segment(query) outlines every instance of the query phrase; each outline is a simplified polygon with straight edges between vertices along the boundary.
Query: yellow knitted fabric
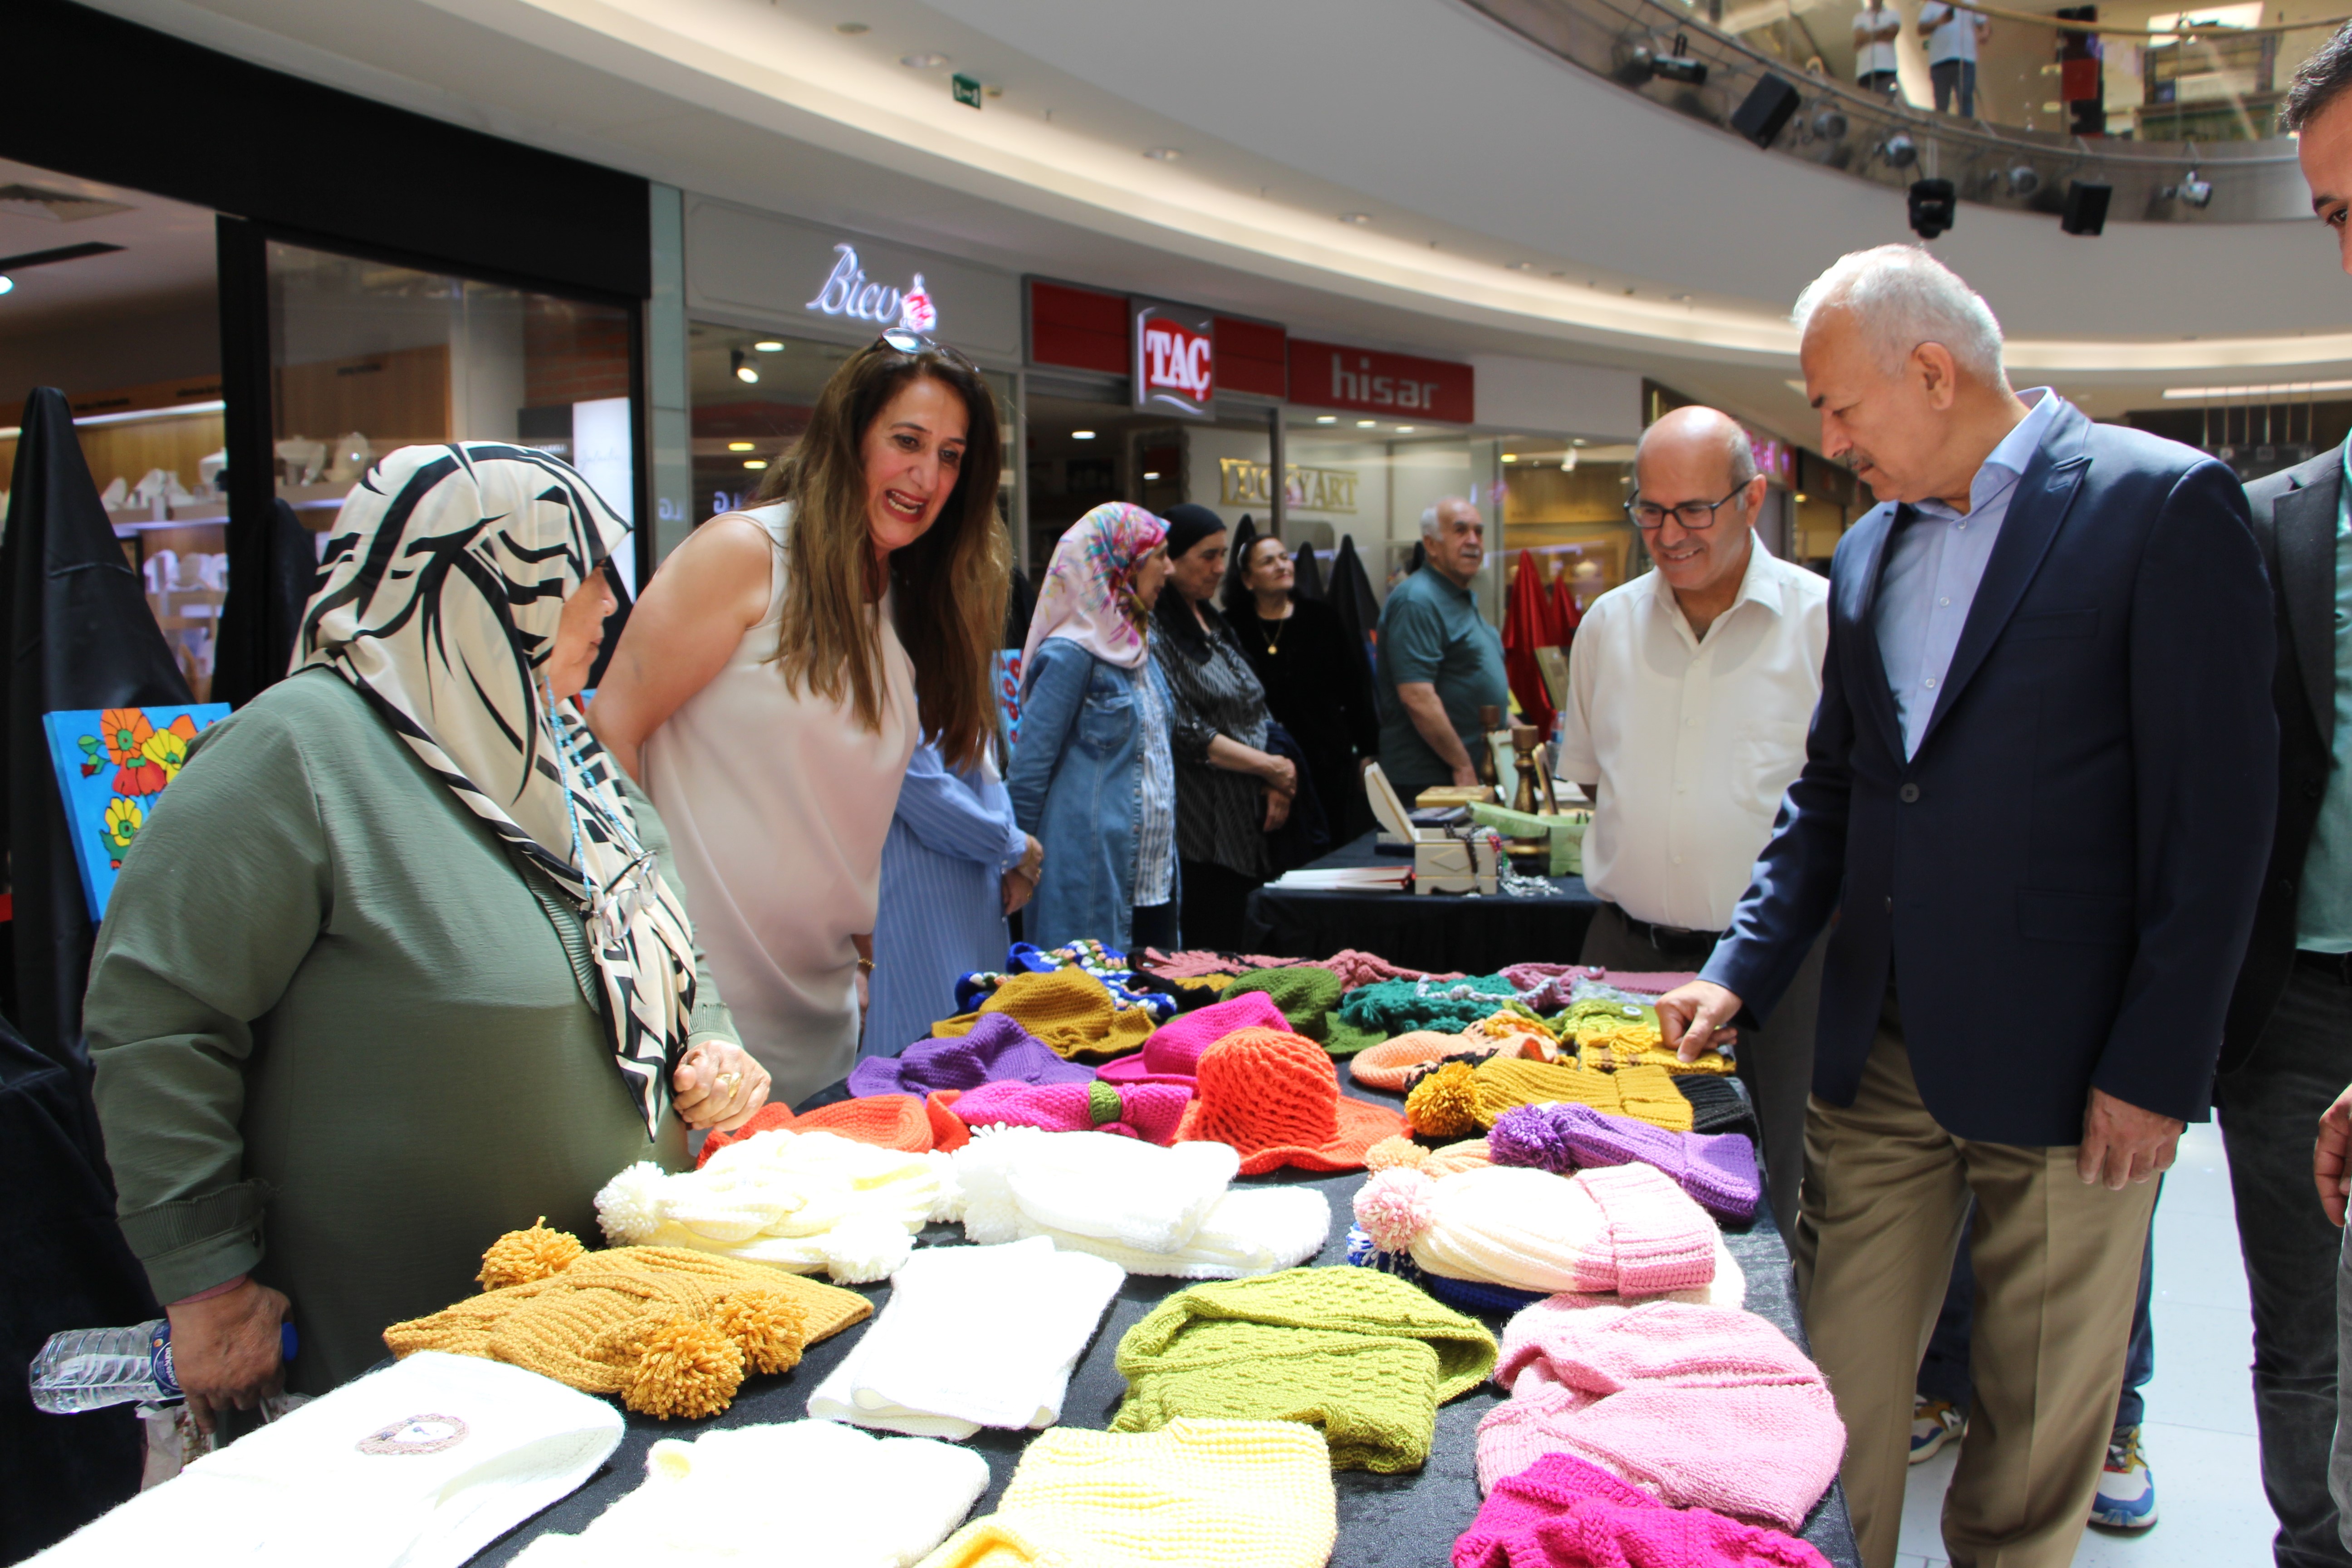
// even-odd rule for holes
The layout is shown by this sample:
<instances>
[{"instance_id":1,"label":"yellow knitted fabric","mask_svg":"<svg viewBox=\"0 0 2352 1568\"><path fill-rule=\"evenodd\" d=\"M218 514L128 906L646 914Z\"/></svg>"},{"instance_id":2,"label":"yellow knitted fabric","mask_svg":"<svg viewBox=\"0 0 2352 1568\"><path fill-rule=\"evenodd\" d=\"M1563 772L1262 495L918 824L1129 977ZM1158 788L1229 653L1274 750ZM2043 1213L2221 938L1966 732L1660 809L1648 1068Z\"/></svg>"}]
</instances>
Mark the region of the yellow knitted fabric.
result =
<instances>
[{"instance_id":1,"label":"yellow knitted fabric","mask_svg":"<svg viewBox=\"0 0 2352 1568\"><path fill-rule=\"evenodd\" d=\"M1576 1047L1580 1065L1604 1071L1639 1065L1655 1066L1672 1074L1725 1075L1734 1072L1734 1064L1717 1049L1704 1050L1696 1060L1686 1063L1664 1045L1654 1005L1591 1000L1576 1003L1557 1020Z\"/></svg>"},{"instance_id":2,"label":"yellow knitted fabric","mask_svg":"<svg viewBox=\"0 0 2352 1568\"><path fill-rule=\"evenodd\" d=\"M583 1254L555 1273L468 1298L438 1312L387 1328L383 1341L396 1358L430 1349L508 1362L594 1394L622 1394L631 1407L659 1415L699 1415L725 1407L745 1371L781 1372L796 1363L803 1349L870 1315L872 1304L856 1293L722 1257L664 1247L625 1247ZM680 1325L709 1326L709 1333L680 1332ZM510 1237L491 1248L513 1250Z\"/></svg>"},{"instance_id":3,"label":"yellow knitted fabric","mask_svg":"<svg viewBox=\"0 0 2352 1568\"><path fill-rule=\"evenodd\" d=\"M1179 1418L1155 1433L1115 1434L1057 1426L1031 1439L994 1513L966 1525L924 1560L919 1568L1144 1568L1156 1564L1223 1568L1325 1568L1337 1542L1336 1499L1329 1459L1320 1434L1298 1423Z\"/></svg>"},{"instance_id":4,"label":"yellow knitted fabric","mask_svg":"<svg viewBox=\"0 0 2352 1568\"><path fill-rule=\"evenodd\" d=\"M1396 1276L1370 1268L1307 1268L1195 1286L1168 1299L1125 1333L1115 1360L1129 1388L1110 1429L1124 1432L1156 1430L1180 1415L1297 1421L1325 1432L1332 1467L1392 1473L1420 1469L1429 1458L1438 1405L1479 1384L1496 1363L1497 1343L1485 1328Z\"/></svg>"},{"instance_id":5,"label":"yellow knitted fabric","mask_svg":"<svg viewBox=\"0 0 2352 1568\"><path fill-rule=\"evenodd\" d=\"M1565 1063L1549 1064L1497 1058L1478 1064L1471 1075L1478 1129L1490 1129L1502 1112L1518 1105L1550 1102L1579 1103L1604 1112L1630 1117L1672 1131L1690 1131L1694 1121L1690 1104L1674 1086L1671 1076L1656 1065L1640 1065L1605 1073Z\"/></svg>"},{"instance_id":6,"label":"yellow knitted fabric","mask_svg":"<svg viewBox=\"0 0 2352 1568\"><path fill-rule=\"evenodd\" d=\"M977 1011L940 1021L931 1027L934 1037L968 1036L982 1014L1004 1012L1065 1059L1120 1055L1139 1049L1155 1026L1148 1012L1140 1007L1117 1009L1103 984L1079 969L1068 968L1044 973L1025 973L1008 976Z\"/></svg>"}]
</instances>

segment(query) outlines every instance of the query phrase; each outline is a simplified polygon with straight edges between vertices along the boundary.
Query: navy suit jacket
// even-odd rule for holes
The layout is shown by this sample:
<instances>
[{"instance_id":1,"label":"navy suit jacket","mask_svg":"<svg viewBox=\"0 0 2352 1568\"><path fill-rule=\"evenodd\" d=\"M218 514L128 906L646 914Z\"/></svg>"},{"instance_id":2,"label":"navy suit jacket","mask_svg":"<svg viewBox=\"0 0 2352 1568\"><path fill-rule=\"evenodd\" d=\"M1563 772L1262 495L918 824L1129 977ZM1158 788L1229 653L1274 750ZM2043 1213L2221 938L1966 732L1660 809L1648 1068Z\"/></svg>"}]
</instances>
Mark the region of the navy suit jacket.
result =
<instances>
[{"instance_id":1,"label":"navy suit jacket","mask_svg":"<svg viewBox=\"0 0 2352 1568\"><path fill-rule=\"evenodd\" d=\"M2241 487L2227 468L2188 447L2061 407L2018 485L1916 756L1907 759L1875 632L1875 605L1889 541L1910 510L1882 504L1849 531L1834 554L1823 687L1801 773L1728 931L1703 973L1741 997L1750 1023L1768 1015L1834 913L1822 984L1813 1091L1833 1105L1853 1102L1890 982L1896 981L1909 1058L1925 1107L1947 1131L1968 1139L2041 1147L2078 1143L2089 1089L2186 1121L2207 1114L2226 1006L2245 947L2272 835L2279 738L2271 700L2273 642L2271 598Z\"/></svg>"}]
</instances>

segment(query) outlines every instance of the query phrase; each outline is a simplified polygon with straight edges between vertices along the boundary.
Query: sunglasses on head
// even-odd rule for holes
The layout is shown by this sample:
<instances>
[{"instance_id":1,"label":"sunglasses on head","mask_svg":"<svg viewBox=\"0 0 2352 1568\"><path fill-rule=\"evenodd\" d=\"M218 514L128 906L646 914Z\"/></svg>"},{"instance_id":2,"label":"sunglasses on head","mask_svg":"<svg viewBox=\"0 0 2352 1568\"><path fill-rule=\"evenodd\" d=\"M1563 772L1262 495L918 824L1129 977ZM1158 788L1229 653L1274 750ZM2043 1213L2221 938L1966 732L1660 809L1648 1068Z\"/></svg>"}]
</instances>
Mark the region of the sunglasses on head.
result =
<instances>
[{"instance_id":1,"label":"sunglasses on head","mask_svg":"<svg viewBox=\"0 0 2352 1568\"><path fill-rule=\"evenodd\" d=\"M876 341L876 345L910 355L929 353L949 361L978 374L978 367L964 353L949 344L910 329L894 328L881 332Z\"/></svg>"}]
</instances>

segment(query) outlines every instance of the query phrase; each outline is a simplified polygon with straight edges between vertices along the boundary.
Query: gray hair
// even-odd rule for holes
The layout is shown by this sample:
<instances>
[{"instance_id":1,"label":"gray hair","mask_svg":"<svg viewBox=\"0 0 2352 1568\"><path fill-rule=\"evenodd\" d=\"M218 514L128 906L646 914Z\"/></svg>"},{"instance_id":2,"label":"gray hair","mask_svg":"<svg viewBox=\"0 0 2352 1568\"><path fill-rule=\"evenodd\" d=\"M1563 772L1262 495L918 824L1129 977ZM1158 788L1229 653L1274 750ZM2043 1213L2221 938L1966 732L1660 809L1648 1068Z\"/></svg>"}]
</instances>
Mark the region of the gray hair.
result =
<instances>
[{"instance_id":1,"label":"gray hair","mask_svg":"<svg viewBox=\"0 0 2352 1568\"><path fill-rule=\"evenodd\" d=\"M1990 306L1953 271L1918 245L1887 245L1843 255L1800 294L1790 316L1801 334L1817 313L1832 309L1851 311L1875 342L1882 369L1892 375L1918 345L1935 342L1947 349L1964 374L1990 386L2007 387L2001 329Z\"/></svg>"},{"instance_id":2,"label":"gray hair","mask_svg":"<svg viewBox=\"0 0 2352 1568\"><path fill-rule=\"evenodd\" d=\"M2280 128L2291 134L2299 134L2312 119L2336 100L2352 84L2352 23L2347 24L2298 66L2279 109Z\"/></svg>"},{"instance_id":3,"label":"gray hair","mask_svg":"<svg viewBox=\"0 0 2352 1568\"><path fill-rule=\"evenodd\" d=\"M1470 507L1475 512L1475 508L1466 499L1460 497L1444 497L1425 509L1421 518L1421 531L1424 540L1433 542L1442 539L1443 531L1440 514L1443 510L1454 506Z\"/></svg>"}]
</instances>

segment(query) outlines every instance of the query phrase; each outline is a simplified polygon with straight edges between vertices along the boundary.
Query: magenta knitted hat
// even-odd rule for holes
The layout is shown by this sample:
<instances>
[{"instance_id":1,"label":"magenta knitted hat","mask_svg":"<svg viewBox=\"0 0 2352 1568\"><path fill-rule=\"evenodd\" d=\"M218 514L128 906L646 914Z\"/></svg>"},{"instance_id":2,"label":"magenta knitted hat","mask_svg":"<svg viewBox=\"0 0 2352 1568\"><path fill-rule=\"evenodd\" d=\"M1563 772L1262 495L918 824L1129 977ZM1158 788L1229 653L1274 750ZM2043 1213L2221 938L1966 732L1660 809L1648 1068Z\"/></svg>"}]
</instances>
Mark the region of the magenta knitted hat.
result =
<instances>
[{"instance_id":1,"label":"magenta knitted hat","mask_svg":"<svg viewBox=\"0 0 2352 1568\"><path fill-rule=\"evenodd\" d=\"M1379 1171L1357 1192L1353 1205L1356 1221L1382 1252L1410 1254L1417 1267L1435 1275L1529 1290L1641 1298L1707 1287L1717 1276L1717 1232L1713 1221L1673 1183L1647 1165L1631 1164L1566 1178L1523 1167L1486 1166L1433 1179L1420 1169L1402 1167Z\"/></svg>"},{"instance_id":2,"label":"magenta knitted hat","mask_svg":"<svg viewBox=\"0 0 2352 1568\"><path fill-rule=\"evenodd\" d=\"M1697 1507L1796 1531L1837 1476L1846 1436L1823 1378L1811 1362L1773 1325L1743 1310L1664 1300L1626 1307L1566 1305L1554 1299L1526 1308L1507 1323L1496 1376L1514 1395L1480 1421L1475 1468L1483 1490L1558 1452L1578 1458L1654 1494L1674 1507Z\"/></svg>"},{"instance_id":3,"label":"magenta knitted hat","mask_svg":"<svg viewBox=\"0 0 2352 1568\"><path fill-rule=\"evenodd\" d=\"M1705 1509L1678 1510L1570 1454L1551 1454L1495 1485L1470 1530L1458 1539L1452 1554L1453 1568L1830 1568L1825 1557L1808 1542L1776 1531L1748 1525Z\"/></svg>"},{"instance_id":4,"label":"magenta knitted hat","mask_svg":"<svg viewBox=\"0 0 2352 1568\"><path fill-rule=\"evenodd\" d=\"M1051 1131L1097 1131L1134 1137L1163 1147L1171 1143L1191 1095L1183 1087L1154 1083L1118 1085L1099 1082L1036 1084L1006 1081L985 1084L952 1099L950 1109L967 1127L1026 1126Z\"/></svg>"},{"instance_id":5,"label":"magenta knitted hat","mask_svg":"<svg viewBox=\"0 0 2352 1568\"><path fill-rule=\"evenodd\" d=\"M1502 1113L1488 1134L1492 1163L1531 1167L1565 1174L1581 1169L1642 1163L1659 1170L1715 1216L1739 1225L1751 1220L1762 1195L1754 1144L1743 1134L1676 1132L1580 1104L1554 1102L1515 1107Z\"/></svg>"},{"instance_id":6,"label":"magenta knitted hat","mask_svg":"<svg viewBox=\"0 0 2352 1568\"><path fill-rule=\"evenodd\" d=\"M1239 1028L1256 1026L1286 1031L1291 1026L1265 992L1253 992L1181 1015L1152 1032L1139 1052L1100 1065L1097 1075L1111 1083L1175 1083L1192 1090L1197 1081L1199 1059L1211 1046Z\"/></svg>"}]
</instances>

